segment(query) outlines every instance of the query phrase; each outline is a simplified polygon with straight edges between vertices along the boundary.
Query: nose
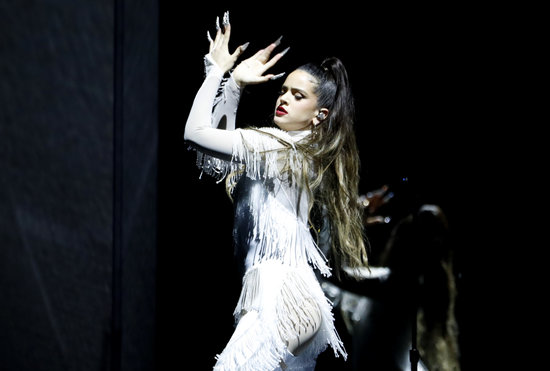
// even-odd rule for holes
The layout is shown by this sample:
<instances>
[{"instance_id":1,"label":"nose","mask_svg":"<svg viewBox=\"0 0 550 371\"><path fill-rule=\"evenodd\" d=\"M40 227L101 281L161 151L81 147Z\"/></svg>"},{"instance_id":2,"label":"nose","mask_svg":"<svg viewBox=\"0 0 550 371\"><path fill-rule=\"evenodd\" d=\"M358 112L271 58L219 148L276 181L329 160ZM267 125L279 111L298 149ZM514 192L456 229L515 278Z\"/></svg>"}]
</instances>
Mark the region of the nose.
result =
<instances>
[{"instance_id":1,"label":"nose","mask_svg":"<svg viewBox=\"0 0 550 371\"><path fill-rule=\"evenodd\" d=\"M279 102L280 106L282 104L288 104L287 94L290 94L287 92L279 96Z\"/></svg>"}]
</instances>

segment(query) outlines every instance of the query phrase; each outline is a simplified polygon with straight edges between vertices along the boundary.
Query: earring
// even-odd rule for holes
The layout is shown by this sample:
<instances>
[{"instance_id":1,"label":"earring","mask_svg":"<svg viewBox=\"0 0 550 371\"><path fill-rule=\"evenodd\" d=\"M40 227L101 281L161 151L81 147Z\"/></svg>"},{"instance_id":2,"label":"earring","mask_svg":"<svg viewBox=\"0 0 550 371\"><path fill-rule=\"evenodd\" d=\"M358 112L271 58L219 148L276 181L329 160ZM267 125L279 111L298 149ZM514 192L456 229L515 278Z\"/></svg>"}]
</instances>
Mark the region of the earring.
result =
<instances>
[{"instance_id":1,"label":"earring","mask_svg":"<svg viewBox=\"0 0 550 371\"><path fill-rule=\"evenodd\" d=\"M322 112L320 112L317 116L316 115L317 119L321 121L325 119L326 117L326 115Z\"/></svg>"}]
</instances>

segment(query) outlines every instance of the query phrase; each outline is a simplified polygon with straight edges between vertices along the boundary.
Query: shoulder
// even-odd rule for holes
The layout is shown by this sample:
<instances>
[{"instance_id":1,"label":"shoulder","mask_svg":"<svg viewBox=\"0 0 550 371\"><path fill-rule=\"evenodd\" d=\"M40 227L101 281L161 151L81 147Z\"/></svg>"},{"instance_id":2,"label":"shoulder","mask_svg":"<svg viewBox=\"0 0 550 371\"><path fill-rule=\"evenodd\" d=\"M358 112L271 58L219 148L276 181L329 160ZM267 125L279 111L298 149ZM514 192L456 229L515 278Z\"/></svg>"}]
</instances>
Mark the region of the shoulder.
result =
<instances>
[{"instance_id":1,"label":"shoulder","mask_svg":"<svg viewBox=\"0 0 550 371\"><path fill-rule=\"evenodd\" d=\"M293 147L293 141L291 136L286 132L278 128L270 127L248 127L250 128L237 129L240 135L243 140L243 144L250 149L260 150L258 151L267 150L272 150L283 149Z\"/></svg>"}]
</instances>

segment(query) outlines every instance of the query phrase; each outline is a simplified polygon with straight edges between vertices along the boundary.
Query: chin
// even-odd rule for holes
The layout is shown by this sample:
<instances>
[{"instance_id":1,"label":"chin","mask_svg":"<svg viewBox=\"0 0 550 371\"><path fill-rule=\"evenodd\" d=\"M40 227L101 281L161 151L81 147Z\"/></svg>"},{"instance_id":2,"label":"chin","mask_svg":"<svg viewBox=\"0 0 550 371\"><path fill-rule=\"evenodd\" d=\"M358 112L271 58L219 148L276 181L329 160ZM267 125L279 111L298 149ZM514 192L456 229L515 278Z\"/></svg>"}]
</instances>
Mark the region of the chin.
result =
<instances>
[{"instance_id":1,"label":"chin","mask_svg":"<svg viewBox=\"0 0 550 371\"><path fill-rule=\"evenodd\" d=\"M282 130L287 131L289 130L283 126L285 125L282 126L276 123L275 122L276 127L277 127Z\"/></svg>"},{"instance_id":2,"label":"chin","mask_svg":"<svg viewBox=\"0 0 550 371\"><path fill-rule=\"evenodd\" d=\"M285 128L285 124L282 122L281 121L278 117L275 117L273 121L275 125L279 128L283 130L287 130Z\"/></svg>"}]
</instances>

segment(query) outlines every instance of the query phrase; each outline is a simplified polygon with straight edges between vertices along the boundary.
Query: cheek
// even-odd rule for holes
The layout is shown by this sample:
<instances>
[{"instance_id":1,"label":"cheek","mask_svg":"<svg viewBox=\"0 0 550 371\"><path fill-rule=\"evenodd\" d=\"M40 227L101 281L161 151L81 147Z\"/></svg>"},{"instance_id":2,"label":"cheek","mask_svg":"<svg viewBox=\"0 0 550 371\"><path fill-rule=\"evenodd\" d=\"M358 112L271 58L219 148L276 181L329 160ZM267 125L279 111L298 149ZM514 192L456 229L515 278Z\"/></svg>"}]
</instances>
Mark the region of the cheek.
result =
<instances>
[{"instance_id":1,"label":"cheek","mask_svg":"<svg viewBox=\"0 0 550 371\"><path fill-rule=\"evenodd\" d=\"M308 119L313 117L315 109L314 105L313 105L308 102L303 102L305 103L298 104L296 107L296 113L301 117L305 119L307 118Z\"/></svg>"}]
</instances>

